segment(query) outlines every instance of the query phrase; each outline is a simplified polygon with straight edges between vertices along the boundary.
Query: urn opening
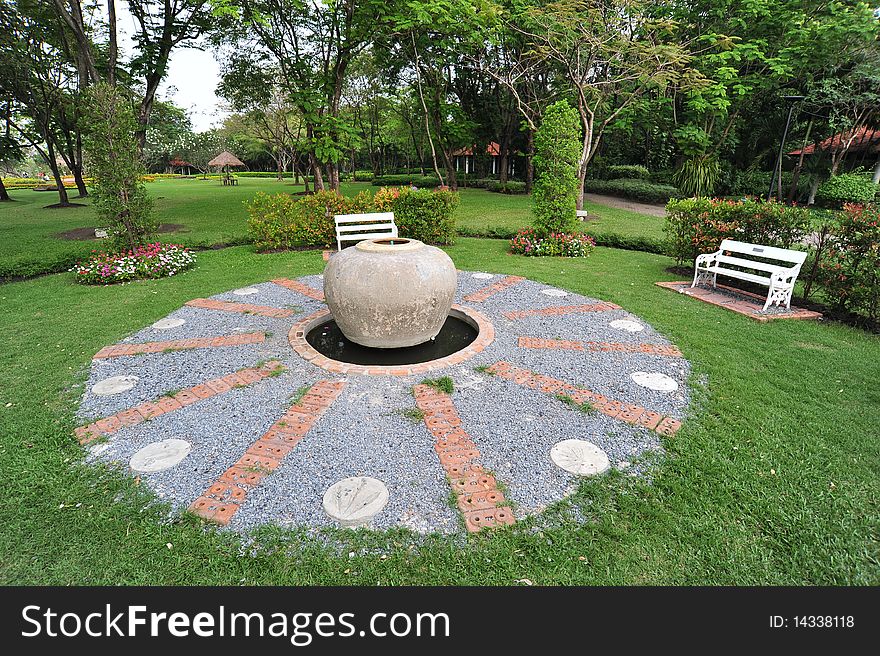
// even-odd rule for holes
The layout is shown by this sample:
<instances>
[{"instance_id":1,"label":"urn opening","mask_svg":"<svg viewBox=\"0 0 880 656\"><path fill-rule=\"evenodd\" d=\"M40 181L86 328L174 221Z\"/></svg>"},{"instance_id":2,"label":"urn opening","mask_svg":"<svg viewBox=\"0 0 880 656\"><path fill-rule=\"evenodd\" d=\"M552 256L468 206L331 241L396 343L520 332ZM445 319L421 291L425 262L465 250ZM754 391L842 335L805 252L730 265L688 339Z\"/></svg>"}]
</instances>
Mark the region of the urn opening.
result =
<instances>
[{"instance_id":1,"label":"urn opening","mask_svg":"<svg viewBox=\"0 0 880 656\"><path fill-rule=\"evenodd\" d=\"M454 354L466 348L476 339L479 333L479 326L464 313L453 309L447 317L440 331L435 338L413 346L397 348L377 348L364 346L348 339L342 332L334 320L328 316L323 321L319 322L306 333L306 341L319 353L332 360L349 364L383 366L419 364L437 360Z\"/></svg>"}]
</instances>

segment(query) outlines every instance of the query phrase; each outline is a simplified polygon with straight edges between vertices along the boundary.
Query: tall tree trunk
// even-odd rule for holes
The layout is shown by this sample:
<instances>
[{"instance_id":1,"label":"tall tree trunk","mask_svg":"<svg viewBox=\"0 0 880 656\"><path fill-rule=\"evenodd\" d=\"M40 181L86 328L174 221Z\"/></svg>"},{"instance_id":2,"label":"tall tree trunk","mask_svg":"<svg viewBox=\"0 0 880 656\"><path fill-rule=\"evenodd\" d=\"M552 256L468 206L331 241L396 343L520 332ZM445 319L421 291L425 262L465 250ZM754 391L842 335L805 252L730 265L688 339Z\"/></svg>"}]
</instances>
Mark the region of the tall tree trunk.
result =
<instances>
[{"instance_id":1,"label":"tall tree trunk","mask_svg":"<svg viewBox=\"0 0 880 656\"><path fill-rule=\"evenodd\" d=\"M444 148L443 155L447 174L446 185L453 191L457 191L458 187L457 177L454 164L454 158L451 154L450 150ZM443 182L441 177L441 187Z\"/></svg>"},{"instance_id":2,"label":"tall tree trunk","mask_svg":"<svg viewBox=\"0 0 880 656\"><path fill-rule=\"evenodd\" d=\"M8 192L3 183L2 177L0 177L0 202L9 201L13 200L9 196Z\"/></svg>"},{"instance_id":3,"label":"tall tree trunk","mask_svg":"<svg viewBox=\"0 0 880 656\"><path fill-rule=\"evenodd\" d=\"M52 171L56 184L59 196L59 205L65 207L70 205L69 198L65 187L63 183L61 174L56 159L56 154L52 140L46 139L47 151L47 163Z\"/></svg>"},{"instance_id":4,"label":"tall tree trunk","mask_svg":"<svg viewBox=\"0 0 880 656\"><path fill-rule=\"evenodd\" d=\"M512 139L513 125L512 117L510 112L505 112L505 118L499 146L499 163L501 167L499 181L502 183L507 183L509 178L509 167L510 147Z\"/></svg>"},{"instance_id":5,"label":"tall tree trunk","mask_svg":"<svg viewBox=\"0 0 880 656\"><path fill-rule=\"evenodd\" d=\"M108 83L112 86L116 86L116 67L118 54L115 0L107 0L108 12L109 44L108 42Z\"/></svg>"},{"instance_id":6,"label":"tall tree trunk","mask_svg":"<svg viewBox=\"0 0 880 656\"><path fill-rule=\"evenodd\" d=\"M534 155L534 144L535 130L529 127L527 135L527 145L526 168L525 177L526 191L527 195L531 193L534 181L534 163L533 159Z\"/></svg>"},{"instance_id":7,"label":"tall tree trunk","mask_svg":"<svg viewBox=\"0 0 880 656\"><path fill-rule=\"evenodd\" d=\"M72 167L72 171L77 188L79 197L84 198L88 196L87 188L84 179L82 166L79 162Z\"/></svg>"},{"instance_id":8,"label":"tall tree trunk","mask_svg":"<svg viewBox=\"0 0 880 656\"><path fill-rule=\"evenodd\" d=\"M792 180L787 200L790 203L794 202L797 190L799 179L803 166L805 154L804 151L808 144L813 122L810 118L807 128L803 144L801 150L798 162L793 171Z\"/></svg>"}]
</instances>

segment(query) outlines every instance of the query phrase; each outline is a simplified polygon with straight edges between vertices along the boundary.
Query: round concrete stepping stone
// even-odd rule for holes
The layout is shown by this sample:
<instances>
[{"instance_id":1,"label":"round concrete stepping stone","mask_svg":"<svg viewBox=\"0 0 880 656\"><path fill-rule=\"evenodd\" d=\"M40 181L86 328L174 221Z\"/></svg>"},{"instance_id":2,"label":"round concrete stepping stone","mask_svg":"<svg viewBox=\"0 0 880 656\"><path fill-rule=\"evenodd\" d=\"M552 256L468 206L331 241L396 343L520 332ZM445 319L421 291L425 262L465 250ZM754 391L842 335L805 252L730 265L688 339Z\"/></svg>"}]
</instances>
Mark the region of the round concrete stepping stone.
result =
<instances>
[{"instance_id":1,"label":"round concrete stepping stone","mask_svg":"<svg viewBox=\"0 0 880 656\"><path fill-rule=\"evenodd\" d=\"M610 468L610 462L605 452L594 444L585 440L575 439L568 439L555 444L551 449L550 454L551 460L558 466L564 470L579 476L590 476L602 473Z\"/></svg>"},{"instance_id":2,"label":"round concrete stepping stone","mask_svg":"<svg viewBox=\"0 0 880 656\"><path fill-rule=\"evenodd\" d=\"M183 460L191 451L191 446L189 442L179 439L168 439L150 444L135 453L132 457L129 464L132 470L139 473L155 473L175 466Z\"/></svg>"},{"instance_id":3,"label":"round concrete stepping stone","mask_svg":"<svg viewBox=\"0 0 880 656\"><path fill-rule=\"evenodd\" d=\"M92 387L92 391L95 395L102 396L106 396L124 393L130 390L135 386L139 379L137 376L127 375L121 375L108 378L98 382Z\"/></svg>"},{"instance_id":4,"label":"round concrete stepping stone","mask_svg":"<svg viewBox=\"0 0 880 656\"><path fill-rule=\"evenodd\" d=\"M389 495L388 489L382 481L369 477L352 477L341 480L328 488L323 497L323 507L326 513L343 527L353 527L365 525L384 508L388 501Z\"/></svg>"},{"instance_id":5,"label":"round concrete stepping stone","mask_svg":"<svg viewBox=\"0 0 880 656\"><path fill-rule=\"evenodd\" d=\"M631 374L632 380L637 384L652 390L669 392L677 390L679 386L675 380L667 375L657 372L648 372L638 371Z\"/></svg>"},{"instance_id":6,"label":"round concrete stepping stone","mask_svg":"<svg viewBox=\"0 0 880 656\"><path fill-rule=\"evenodd\" d=\"M471 276L475 279L479 279L484 280L493 278L496 276L493 274L479 272L481 273L475 273Z\"/></svg>"},{"instance_id":7,"label":"round concrete stepping stone","mask_svg":"<svg viewBox=\"0 0 880 656\"><path fill-rule=\"evenodd\" d=\"M644 330L644 326L635 321L623 319L618 319L610 322L610 326L616 329L634 333Z\"/></svg>"},{"instance_id":8,"label":"round concrete stepping stone","mask_svg":"<svg viewBox=\"0 0 880 656\"><path fill-rule=\"evenodd\" d=\"M164 318L152 324L151 328L158 330L166 330L175 328L180 326L186 323L185 319L177 318Z\"/></svg>"},{"instance_id":9,"label":"round concrete stepping stone","mask_svg":"<svg viewBox=\"0 0 880 656\"><path fill-rule=\"evenodd\" d=\"M554 297L564 297L569 295L569 292L564 291L559 289L552 288L550 289L546 289L541 291L542 294Z\"/></svg>"},{"instance_id":10,"label":"round concrete stepping stone","mask_svg":"<svg viewBox=\"0 0 880 656\"><path fill-rule=\"evenodd\" d=\"M232 294L239 296L244 296L258 294L260 289L253 287L248 287L244 288L233 290Z\"/></svg>"}]
</instances>

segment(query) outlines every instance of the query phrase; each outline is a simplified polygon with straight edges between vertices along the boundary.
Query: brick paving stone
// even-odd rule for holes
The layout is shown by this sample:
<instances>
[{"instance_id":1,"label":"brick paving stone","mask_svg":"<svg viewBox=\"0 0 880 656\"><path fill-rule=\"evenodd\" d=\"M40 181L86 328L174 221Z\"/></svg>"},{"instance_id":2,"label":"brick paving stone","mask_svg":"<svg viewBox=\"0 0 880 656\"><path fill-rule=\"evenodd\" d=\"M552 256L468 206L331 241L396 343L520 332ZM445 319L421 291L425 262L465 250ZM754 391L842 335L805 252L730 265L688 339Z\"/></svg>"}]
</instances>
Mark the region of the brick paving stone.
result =
<instances>
[{"instance_id":1,"label":"brick paving stone","mask_svg":"<svg viewBox=\"0 0 880 656\"><path fill-rule=\"evenodd\" d=\"M144 402L132 408L126 409L77 429L74 433L82 445L101 435L110 435L125 427L135 425L157 416L174 411L203 399L209 398L232 389L230 385L226 384L222 378L207 381L188 389L182 390L173 396L164 396L154 401ZM256 382L265 378L281 365L277 362L271 362L261 367L242 370L252 372L251 382Z\"/></svg>"},{"instance_id":2,"label":"brick paving stone","mask_svg":"<svg viewBox=\"0 0 880 656\"><path fill-rule=\"evenodd\" d=\"M197 298L187 302L185 305L197 308L245 314L261 315L273 318L283 318L291 316L295 313L292 310L251 304L212 300L212 299Z\"/></svg>"},{"instance_id":3,"label":"brick paving stone","mask_svg":"<svg viewBox=\"0 0 880 656\"><path fill-rule=\"evenodd\" d=\"M517 384L546 392L568 396L579 403L589 403L598 411L607 416L655 431L660 434L670 436L675 434L681 426L681 421L646 409L642 407L607 398L586 389L575 387L562 381L517 367L503 361L499 361L489 367L488 371L504 379L513 381Z\"/></svg>"},{"instance_id":4,"label":"brick paving stone","mask_svg":"<svg viewBox=\"0 0 880 656\"><path fill-rule=\"evenodd\" d=\"M324 292L294 280L279 278L271 281L274 283L318 301L324 301L325 297Z\"/></svg>"},{"instance_id":5,"label":"brick paving stone","mask_svg":"<svg viewBox=\"0 0 880 656\"><path fill-rule=\"evenodd\" d=\"M259 484L264 477L282 465L284 458L309 431L341 393L346 382L322 380L314 384L309 391L266 431L263 435L247 448L244 454L231 466L189 507L190 511L209 521L224 525L228 523L246 500L248 491Z\"/></svg>"},{"instance_id":6,"label":"brick paving stone","mask_svg":"<svg viewBox=\"0 0 880 656\"><path fill-rule=\"evenodd\" d=\"M496 478L485 472L479 463L480 453L470 436L461 426L461 420L449 395L430 386L420 384L413 387L413 393L417 405L424 414L424 424L436 439L434 447L441 465L447 473L450 485L457 498L457 503L463 515L468 532L475 532L483 529L513 524L515 520L511 508L497 508L505 498L498 488Z\"/></svg>"},{"instance_id":7,"label":"brick paving stone","mask_svg":"<svg viewBox=\"0 0 880 656\"><path fill-rule=\"evenodd\" d=\"M672 282L655 282L656 285L697 299L712 305L730 310L760 322L764 322L781 319L820 320L823 315L819 312L793 306L789 312L772 311L762 312L766 298L755 294L723 285L716 286L723 291L719 291L699 286L691 289L691 281L674 281Z\"/></svg>"}]
</instances>

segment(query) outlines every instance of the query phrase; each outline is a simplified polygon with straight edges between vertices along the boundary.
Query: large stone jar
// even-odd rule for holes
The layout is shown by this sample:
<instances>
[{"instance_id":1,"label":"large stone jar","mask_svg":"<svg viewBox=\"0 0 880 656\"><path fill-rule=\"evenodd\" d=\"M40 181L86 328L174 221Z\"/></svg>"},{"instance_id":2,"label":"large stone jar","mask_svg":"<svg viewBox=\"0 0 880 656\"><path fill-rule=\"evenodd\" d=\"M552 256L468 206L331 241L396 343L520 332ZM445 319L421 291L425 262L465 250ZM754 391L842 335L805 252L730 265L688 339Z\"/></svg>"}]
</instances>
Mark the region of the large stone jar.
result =
<instances>
[{"instance_id":1,"label":"large stone jar","mask_svg":"<svg viewBox=\"0 0 880 656\"><path fill-rule=\"evenodd\" d=\"M413 346L433 339L443 326L452 305L457 285L457 272L451 258L441 250L417 240L400 238L384 238L362 241L333 255L324 272L324 288L326 300L333 317L341 331L349 340L367 347L394 348Z\"/></svg>"}]
</instances>

